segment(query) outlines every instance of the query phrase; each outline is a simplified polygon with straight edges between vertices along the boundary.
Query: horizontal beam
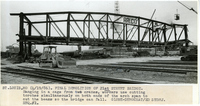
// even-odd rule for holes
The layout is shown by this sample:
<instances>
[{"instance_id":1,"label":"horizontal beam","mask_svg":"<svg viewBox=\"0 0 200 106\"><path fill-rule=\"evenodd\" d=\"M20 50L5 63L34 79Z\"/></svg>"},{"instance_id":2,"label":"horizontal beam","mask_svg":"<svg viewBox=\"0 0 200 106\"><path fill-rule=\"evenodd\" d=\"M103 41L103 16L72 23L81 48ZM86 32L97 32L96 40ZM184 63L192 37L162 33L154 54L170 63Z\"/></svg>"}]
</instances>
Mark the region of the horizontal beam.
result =
<instances>
[{"instance_id":1,"label":"horizontal beam","mask_svg":"<svg viewBox=\"0 0 200 106\"><path fill-rule=\"evenodd\" d=\"M53 15L58 14L72 14L70 15L77 14L84 14L99 15L106 15L104 14L115 16L120 16L129 17L141 19L149 21L152 21L158 23L164 24L170 26L172 25L164 22L163 22L150 19L142 17L129 15L121 14L112 13L104 12L84 12L70 11L65 11L63 12L47 12L33 13L24 13L22 14L27 16L40 15L51 15L55 14ZM19 13L10 13L11 16L18 16L21 14ZM178 25L180 24L175 24ZM180 26L182 26L181 24Z\"/></svg>"},{"instance_id":2,"label":"horizontal beam","mask_svg":"<svg viewBox=\"0 0 200 106\"><path fill-rule=\"evenodd\" d=\"M67 22L67 20L56 20L52 21L44 21L30 22L33 24L39 24L49 22ZM71 22L84 22L82 21L88 22L89 20L68 20ZM138 25L125 23L123 22L113 22L119 24L123 24L135 26L139 26ZM150 29L152 29L150 27L142 26L140 25L139 27ZM104 22L113 23L112 21L108 21L100 20L100 22ZM99 22L99 20L90 20L91 23L92 22ZM27 21L27 23L28 23L28 22Z\"/></svg>"},{"instance_id":3,"label":"horizontal beam","mask_svg":"<svg viewBox=\"0 0 200 106\"><path fill-rule=\"evenodd\" d=\"M82 44L84 43L82 42L84 38L70 37L70 42L67 43L71 44L69 43L77 44L86 45L90 45L107 46L105 45L110 46L115 46L122 45L124 43L123 40L116 39L112 40L114 39L110 39L106 40L109 42L107 44L105 43L106 39L100 39L90 38L90 42L86 44ZM24 37L26 40L26 42L31 42L35 44L64 44L66 45L66 38L64 37L48 37L47 42L40 36L38 35L39 36L34 35L36 36L24 36ZM142 42L141 42L140 46L152 46L152 47L157 45L161 45L159 46L166 44L163 42L150 42L154 44L155 45L150 45L148 41L144 41ZM125 45L127 46L131 46L139 44L137 40L127 40ZM175 41L170 41L169 40L168 45L174 45L180 43L184 43L185 39L181 39L183 40ZM24 42L24 39L20 39L22 40L16 40L19 42Z\"/></svg>"}]
</instances>

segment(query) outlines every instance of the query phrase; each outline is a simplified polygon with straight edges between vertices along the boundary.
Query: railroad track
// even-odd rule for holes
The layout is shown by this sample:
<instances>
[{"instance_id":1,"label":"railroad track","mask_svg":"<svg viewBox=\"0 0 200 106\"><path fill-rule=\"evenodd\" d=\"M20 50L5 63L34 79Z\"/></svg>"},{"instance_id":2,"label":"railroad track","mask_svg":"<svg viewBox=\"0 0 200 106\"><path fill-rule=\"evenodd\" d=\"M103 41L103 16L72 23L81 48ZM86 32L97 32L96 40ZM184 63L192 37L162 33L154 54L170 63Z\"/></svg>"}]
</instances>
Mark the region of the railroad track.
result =
<instances>
[{"instance_id":1,"label":"railroad track","mask_svg":"<svg viewBox=\"0 0 200 106\"><path fill-rule=\"evenodd\" d=\"M73 80L68 78L62 77L54 74L48 73L45 72L45 73L41 71L37 71L28 69L18 69L6 67L4 68L2 68L1 72L16 74L24 75L27 76L40 78L45 79L56 81L64 83L80 84L81 83L89 84L89 83L82 81Z\"/></svg>"},{"instance_id":2,"label":"railroad track","mask_svg":"<svg viewBox=\"0 0 200 106\"><path fill-rule=\"evenodd\" d=\"M18 66L19 68L15 69L17 68L4 67L1 72L12 73L17 74L21 74L23 75L35 77L48 79L58 81L60 81L64 83L81 84L85 84L100 83L118 84L150 84L149 82L137 81L130 80L128 79L124 79L112 78L97 76L89 75L74 73L66 72L56 71L51 69L41 68L37 68L22 66Z\"/></svg>"},{"instance_id":3,"label":"railroad track","mask_svg":"<svg viewBox=\"0 0 200 106\"><path fill-rule=\"evenodd\" d=\"M118 63L116 64L111 64L109 65L114 65L129 66L135 66L150 67L163 67L163 64L154 64L148 63L150 64L135 63ZM176 65L172 64L164 64L164 68L177 68L188 69L192 69L197 70L197 65L178 65L174 64Z\"/></svg>"},{"instance_id":4,"label":"railroad track","mask_svg":"<svg viewBox=\"0 0 200 106\"><path fill-rule=\"evenodd\" d=\"M197 65L197 61L187 61L173 60L152 60L154 61L142 62L123 62L126 63L133 63L146 64L168 64L181 65Z\"/></svg>"},{"instance_id":5,"label":"railroad track","mask_svg":"<svg viewBox=\"0 0 200 106\"><path fill-rule=\"evenodd\" d=\"M174 61L152 61L150 62L124 62L112 64L108 64L94 65L87 65L90 67L107 68L118 69L122 69L132 71L130 70L135 71L144 71L159 72L170 73L187 74L188 72L197 73L197 63L195 62L190 62Z\"/></svg>"}]
</instances>

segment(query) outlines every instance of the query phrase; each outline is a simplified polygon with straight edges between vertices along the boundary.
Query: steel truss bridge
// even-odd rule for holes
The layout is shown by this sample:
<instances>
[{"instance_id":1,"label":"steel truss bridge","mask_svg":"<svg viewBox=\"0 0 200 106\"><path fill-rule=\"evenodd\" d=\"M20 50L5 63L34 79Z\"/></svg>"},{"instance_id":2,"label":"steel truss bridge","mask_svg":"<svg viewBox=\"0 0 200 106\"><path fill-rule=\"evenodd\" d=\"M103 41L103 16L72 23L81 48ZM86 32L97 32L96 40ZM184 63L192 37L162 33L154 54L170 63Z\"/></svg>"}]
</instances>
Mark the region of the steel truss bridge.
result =
<instances>
[{"instance_id":1,"label":"steel truss bridge","mask_svg":"<svg viewBox=\"0 0 200 106\"><path fill-rule=\"evenodd\" d=\"M188 37L187 29L187 25L175 24L170 24L163 22L145 18L137 16L126 15L122 14L109 13L101 12L74 12L70 11L68 12L54 12L32 13L11 13L10 16L19 16L19 34L17 34L19 37L18 41L20 45L20 50L19 54L23 55L24 54L31 55L31 45L34 44L51 45L49 44L56 45L79 45L102 46L126 46L149 47L155 47L159 46L166 47L177 47L184 44L188 45L189 42Z\"/></svg>"}]
</instances>

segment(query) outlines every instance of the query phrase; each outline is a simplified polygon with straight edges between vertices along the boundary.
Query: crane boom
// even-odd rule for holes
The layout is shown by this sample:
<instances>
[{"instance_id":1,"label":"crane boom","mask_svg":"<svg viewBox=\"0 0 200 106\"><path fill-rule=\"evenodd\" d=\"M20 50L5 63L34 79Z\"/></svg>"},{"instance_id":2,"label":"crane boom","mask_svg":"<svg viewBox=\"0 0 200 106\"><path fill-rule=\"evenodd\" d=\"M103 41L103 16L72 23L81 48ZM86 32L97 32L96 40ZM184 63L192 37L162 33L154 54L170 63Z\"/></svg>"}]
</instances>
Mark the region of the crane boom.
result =
<instances>
[{"instance_id":1,"label":"crane boom","mask_svg":"<svg viewBox=\"0 0 200 106\"><path fill-rule=\"evenodd\" d=\"M198 14L197 11L192 8L190 8L185 5L179 1L178 0L179 3L188 9L191 10L197 14Z\"/></svg>"}]
</instances>

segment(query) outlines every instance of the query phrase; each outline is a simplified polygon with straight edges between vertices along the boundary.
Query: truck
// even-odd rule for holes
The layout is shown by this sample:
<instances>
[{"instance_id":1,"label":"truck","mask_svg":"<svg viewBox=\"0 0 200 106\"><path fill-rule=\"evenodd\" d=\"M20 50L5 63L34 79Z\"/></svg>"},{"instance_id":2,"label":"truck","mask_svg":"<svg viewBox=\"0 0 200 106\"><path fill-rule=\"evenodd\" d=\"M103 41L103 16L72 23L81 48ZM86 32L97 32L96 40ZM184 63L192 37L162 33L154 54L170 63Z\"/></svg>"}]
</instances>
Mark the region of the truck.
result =
<instances>
[{"instance_id":1,"label":"truck","mask_svg":"<svg viewBox=\"0 0 200 106\"><path fill-rule=\"evenodd\" d=\"M183 57L181 57L181 61L197 61L198 56L197 53L197 45L191 45L187 47L185 46L183 46L180 51L180 55Z\"/></svg>"}]
</instances>

